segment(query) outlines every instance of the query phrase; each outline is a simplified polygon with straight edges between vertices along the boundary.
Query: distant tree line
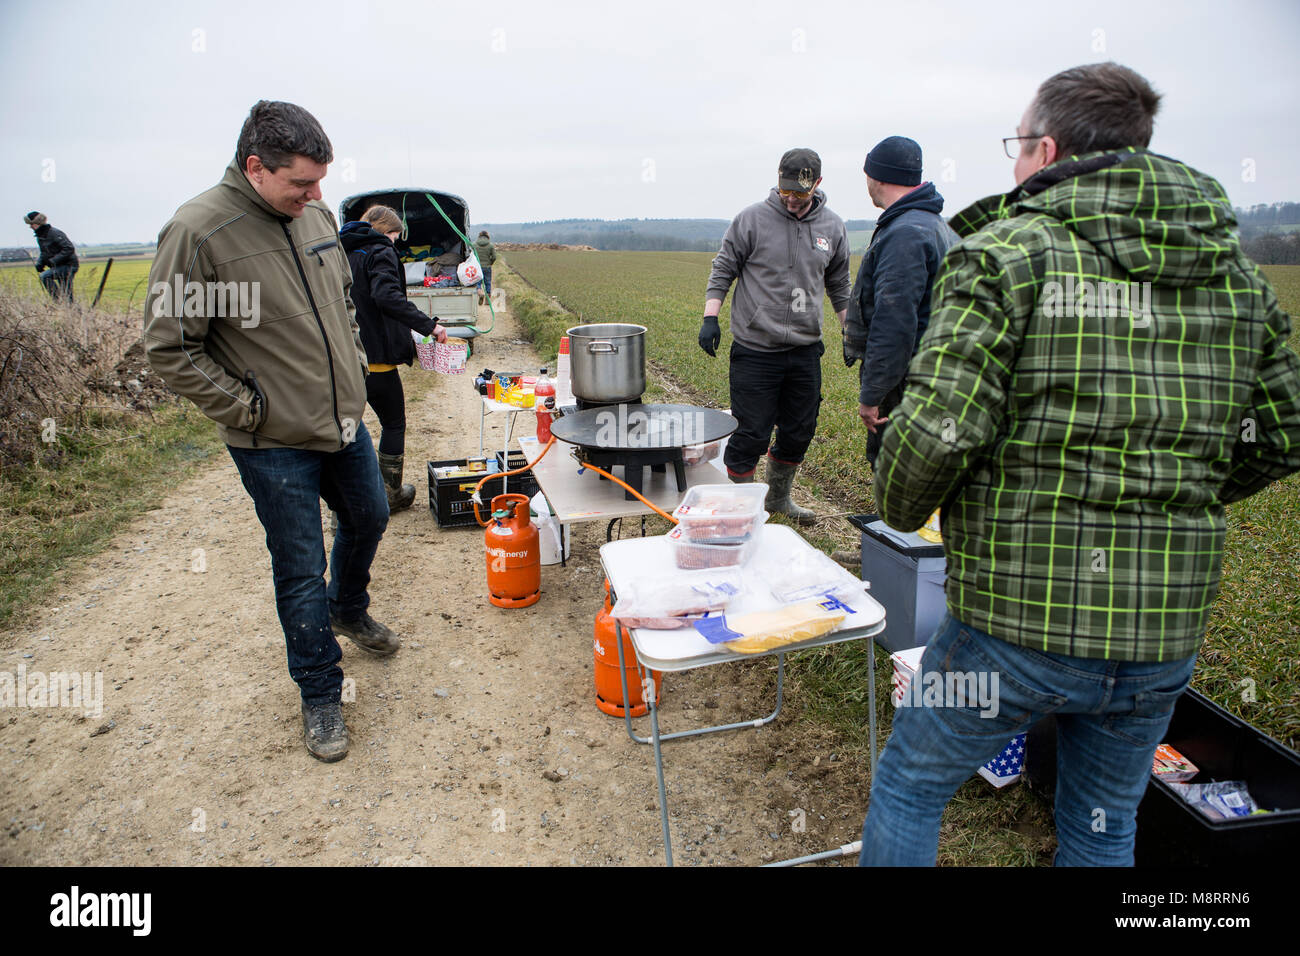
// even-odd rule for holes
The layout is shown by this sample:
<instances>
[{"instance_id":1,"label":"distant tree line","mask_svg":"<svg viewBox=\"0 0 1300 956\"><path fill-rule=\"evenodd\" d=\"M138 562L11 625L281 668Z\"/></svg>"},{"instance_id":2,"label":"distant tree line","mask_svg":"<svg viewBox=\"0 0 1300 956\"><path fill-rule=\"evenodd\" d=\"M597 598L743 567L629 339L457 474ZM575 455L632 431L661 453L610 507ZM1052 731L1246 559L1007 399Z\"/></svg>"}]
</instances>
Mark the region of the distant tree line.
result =
<instances>
[{"instance_id":1,"label":"distant tree line","mask_svg":"<svg viewBox=\"0 0 1300 956\"><path fill-rule=\"evenodd\" d=\"M1242 238L1242 247L1249 257L1261 265L1284 264L1300 264L1300 232L1272 232L1261 234L1249 239Z\"/></svg>"},{"instance_id":2,"label":"distant tree line","mask_svg":"<svg viewBox=\"0 0 1300 956\"><path fill-rule=\"evenodd\" d=\"M1261 264L1300 264L1300 202L1278 202L1271 204L1258 204L1248 209L1239 207L1234 209L1238 221L1243 248L1252 259Z\"/></svg>"}]
</instances>

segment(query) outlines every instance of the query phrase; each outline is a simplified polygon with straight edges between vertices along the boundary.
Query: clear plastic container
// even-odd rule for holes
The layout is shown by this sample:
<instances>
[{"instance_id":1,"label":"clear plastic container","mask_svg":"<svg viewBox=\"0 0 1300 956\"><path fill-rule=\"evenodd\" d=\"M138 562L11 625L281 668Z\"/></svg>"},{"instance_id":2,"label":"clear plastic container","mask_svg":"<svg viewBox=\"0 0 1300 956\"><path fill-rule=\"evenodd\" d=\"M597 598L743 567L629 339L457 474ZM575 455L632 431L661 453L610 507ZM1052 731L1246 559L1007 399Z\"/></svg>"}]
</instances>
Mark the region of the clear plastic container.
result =
<instances>
[{"instance_id":1,"label":"clear plastic container","mask_svg":"<svg viewBox=\"0 0 1300 956\"><path fill-rule=\"evenodd\" d=\"M768 519L763 505L769 488L765 483L700 485L691 487L673 514L679 521L678 527L691 542L740 544Z\"/></svg>"},{"instance_id":2,"label":"clear plastic container","mask_svg":"<svg viewBox=\"0 0 1300 956\"><path fill-rule=\"evenodd\" d=\"M677 567L681 569L701 569L740 566L747 562L756 548L757 535L749 535L737 543L706 543L693 541L679 525L668 533L667 537L673 549Z\"/></svg>"}]
</instances>

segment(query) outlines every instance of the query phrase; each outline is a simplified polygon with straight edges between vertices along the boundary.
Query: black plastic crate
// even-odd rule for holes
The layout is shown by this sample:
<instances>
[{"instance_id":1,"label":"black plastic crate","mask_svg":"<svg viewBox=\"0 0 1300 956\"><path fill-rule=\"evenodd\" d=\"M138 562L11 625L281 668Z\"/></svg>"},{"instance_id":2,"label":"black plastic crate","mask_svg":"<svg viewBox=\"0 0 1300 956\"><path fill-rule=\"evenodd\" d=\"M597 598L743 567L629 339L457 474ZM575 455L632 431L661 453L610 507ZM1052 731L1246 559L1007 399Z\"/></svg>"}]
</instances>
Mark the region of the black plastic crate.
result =
<instances>
[{"instance_id":1,"label":"black plastic crate","mask_svg":"<svg viewBox=\"0 0 1300 956\"><path fill-rule=\"evenodd\" d=\"M1200 770L1190 783L1242 780L1258 805L1275 812L1223 821L1213 821L1177 796L1171 784L1152 778L1138 811L1135 864L1145 866L1210 866L1269 862L1290 864L1300 852L1300 755L1219 707L1202 694L1189 690L1178 701L1165 740Z\"/></svg>"},{"instance_id":2,"label":"black plastic crate","mask_svg":"<svg viewBox=\"0 0 1300 956\"><path fill-rule=\"evenodd\" d=\"M520 474L511 476L508 480L509 492L527 495L530 499L538 492L539 486L530 468ZM507 462L503 451L498 450L495 454L498 471L511 471L526 467L528 463L526 457L522 451L510 451Z\"/></svg>"},{"instance_id":3,"label":"black plastic crate","mask_svg":"<svg viewBox=\"0 0 1300 956\"><path fill-rule=\"evenodd\" d=\"M494 473L479 472L448 478L436 478L433 469L456 465L463 469L467 469L467 459L428 461L427 474L429 493L429 508L440 528L478 527L473 508L472 495L475 487L485 474L493 475L483 486L480 492L480 514L487 519L492 498L503 493L503 483L509 493L526 495L531 498L539 490L531 471L505 479ZM521 452L519 458L518 467L527 463ZM501 455L498 451L498 465ZM511 461L516 458L512 452Z\"/></svg>"},{"instance_id":4,"label":"black plastic crate","mask_svg":"<svg viewBox=\"0 0 1300 956\"><path fill-rule=\"evenodd\" d=\"M1224 821L1211 820L1180 798L1172 785L1152 776L1138 810L1134 864L1141 866L1216 866L1291 861L1300 850L1300 756L1210 701L1200 693L1189 689L1178 701L1164 740L1192 762L1200 772L1189 783L1242 780L1258 805L1276 812ZM1053 718L1046 718L1030 729L1026 747L1025 782L1050 801L1056 785L1056 726Z\"/></svg>"}]
</instances>

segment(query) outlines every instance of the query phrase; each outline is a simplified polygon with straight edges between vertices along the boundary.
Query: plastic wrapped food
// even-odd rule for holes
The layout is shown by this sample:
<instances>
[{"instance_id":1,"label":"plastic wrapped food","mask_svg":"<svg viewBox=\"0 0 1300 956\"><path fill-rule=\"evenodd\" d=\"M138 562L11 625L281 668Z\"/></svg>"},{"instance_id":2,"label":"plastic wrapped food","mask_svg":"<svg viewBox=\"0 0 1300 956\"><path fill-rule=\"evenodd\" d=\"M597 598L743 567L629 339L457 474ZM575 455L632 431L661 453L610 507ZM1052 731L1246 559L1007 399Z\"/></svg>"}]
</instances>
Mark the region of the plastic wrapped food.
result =
<instances>
[{"instance_id":1,"label":"plastic wrapped food","mask_svg":"<svg viewBox=\"0 0 1300 956\"><path fill-rule=\"evenodd\" d=\"M716 571L677 573L620 590L610 615L626 627L669 629L687 627L706 614L723 610L734 595L740 591L742 583L738 568L724 568Z\"/></svg>"},{"instance_id":2,"label":"plastic wrapped food","mask_svg":"<svg viewBox=\"0 0 1300 956\"><path fill-rule=\"evenodd\" d=\"M738 485L700 485L691 487L673 514L679 522L678 526L690 540L714 543L740 543L764 523L767 517L763 505L767 492L767 484L753 483Z\"/></svg>"},{"instance_id":3,"label":"plastic wrapped food","mask_svg":"<svg viewBox=\"0 0 1300 956\"><path fill-rule=\"evenodd\" d=\"M848 609L834 598L819 602L808 602L786 606L775 610L751 613L732 618L724 616L704 619L695 623L695 628L712 643L722 643L727 649L740 653L758 653L820 636L833 630L845 619Z\"/></svg>"},{"instance_id":4,"label":"plastic wrapped food","mask_svg":"<svg viewBox=\"0 0 1300 956\"><path fill-rule=\"evenodd\" d=\"M681 569L702 569L741 566L748 560L756 544L756 540L752 535L737 543L708 543L692 541L679 525L671 531L667 536L673 548L677 567Z\"/></svg>"},{"instance_id":5,"label":"plastic wrapped food","mask_svg":"<svg viewBox=\"0 0 1300 956\"><path fill-rule=\"evenodd\" d=\"M686 466L693 466L716 459L720 450L721 442L713 442L703 445L690 446L683 448L683 461Z\"/></svg>"},{"instance_id":6,"label":"plastic wrapped food","mask_svg":"<svg viewBox=\"0 0 1300 956\"><path fill-rule=\"evenodd\" d=\"M1241 781L1221 781L1204 784L1173 784L1172 788L1190 805L1212 820L1224 820L1247 816L1262 811L1248 792L1246 784Z\"/></svg>"}]
</instances>

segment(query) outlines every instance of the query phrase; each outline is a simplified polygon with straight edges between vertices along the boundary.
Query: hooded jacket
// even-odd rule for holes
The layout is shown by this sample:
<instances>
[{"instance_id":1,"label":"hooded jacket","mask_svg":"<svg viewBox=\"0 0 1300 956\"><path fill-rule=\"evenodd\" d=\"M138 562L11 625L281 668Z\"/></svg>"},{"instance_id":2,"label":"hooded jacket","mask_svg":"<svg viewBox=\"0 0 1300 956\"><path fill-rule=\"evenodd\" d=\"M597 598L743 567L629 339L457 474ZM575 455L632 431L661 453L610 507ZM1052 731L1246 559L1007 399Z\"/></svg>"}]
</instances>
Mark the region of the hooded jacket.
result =
<instances>
[{"instance_id":1,"label":"hooded jacket","mask_svg":"<svg viewBox=\"0 0 1300 956\"><path fill-rule=\"evenodd\" d=\"M904 379L909 363L922 338L930 320L932 286L945 254L958 237L941 217L943 198L928 181L897 200L880 214L854 284L844 328L844 354L861 359L859 403L877 407Z\"/></svg>"},{"instance_id":2,"label":"hooded jacket","mask_svg":"<svg viewBox=\"0 0 1300 956\"><path fill-rule=\"evenodd\" d=\"M47 266L53 268L69 267L76 268L80 265L74 245L63 231L53 227L47 222L38 227L35 231L40 254L35 266L39 272Z\"/></svg>"},{"instance_id":3,"label":"hooded jacket","mask_svg":"<svg viewBox=\"0 0 1300 956\"><path fill-rule=\"evenodd\" d=\"M222 440L235 447L288 447L337 452L353 439L365 406L367 364L348 294L353 281L332 214L322 202L309 202L299 219L284 216L263 200L233 160L220 183L181 206L160 232L145 305L144 340L148 361L173 391L189 399L217 424Z\"/></svg>"},{"instance_id":4,"label":"hooded jacket","mask_svg":"<svg viewBox=\"0 0 1300 956\"><path fill-rule=\"evenodd\" d=\"M491 268L495 261L495 253L494 246L488 237L480 237L475 240L473 250L481 266L486 269Z\"/></svg>"},{"instance_id":5,"label":"hooded jacket","mask_svg":"<svg viewBox=\"0 0 1300 956\"><path fill-rule=\"evenodd\" d=\"M822 305L823 293L829 296L835 313L847 309L850 291L848 238L843 220L827 208L825 193L815 191L812 206L802 219L788 212L775 187L765 201L747 207L732 221L714 260L705 299L725 299L733 280L737 285L730 316L732 338L744 347L761 351L781 351L821 341Z\"/></svg>"},{"instance_id":6,"label":"hooded jacket","mask_svg":"<svg viewBox=\"0 0 1300 956\"><path fill-rule=\"evenodd\" d=\"M345 224L339 234L352 272L353 282L350 295L355 308L362 343L370 364L412 364L415 354L412 330L425 337L433 333L436 322L407 299L405 276L391 240L364 222L354 221Z\"/></svg>"},{"instance_id":7,"label":"hooded jacket","mask_svg":"<svg viewBox=\"0 0 1300 956\"><path fill-rule=\"evenodd\" d=\"M1225 533L1225 506L1300 468L1300 359L1285 345L1292 327L1263 274L1242 252L1231 207L1219 183L1180 162L1139 149L1085 155L1047 167L1008 194L979 202L951 220L963 239L949 251L934 289L934 315L910 369L907 391L884 437L874 486L883 517L894 527L914 530L941 504L949 611L956 619L1016 645L1066 655L1134 661L1173 661L1197 653L1219 582Z\"/></svg>"}]
</instances>

